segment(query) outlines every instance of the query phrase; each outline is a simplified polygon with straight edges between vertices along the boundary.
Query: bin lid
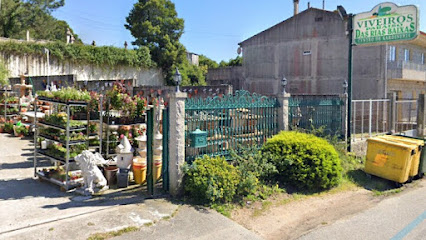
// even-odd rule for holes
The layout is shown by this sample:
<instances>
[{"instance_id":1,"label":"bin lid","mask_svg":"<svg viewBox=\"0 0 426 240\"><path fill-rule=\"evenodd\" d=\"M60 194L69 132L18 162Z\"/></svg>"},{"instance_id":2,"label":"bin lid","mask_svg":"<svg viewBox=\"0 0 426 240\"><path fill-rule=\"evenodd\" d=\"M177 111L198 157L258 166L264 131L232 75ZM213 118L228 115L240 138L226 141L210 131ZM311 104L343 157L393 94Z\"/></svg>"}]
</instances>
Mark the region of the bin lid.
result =
<instances>
[{"instance_id":1,"label":"bin lid","mask_svg":"<svg viewBox=\"0 0 426 240\"><path fill-rule=\"evenodd\" d=\"M367 139L367 140L368 143L373 142L373 143L386 144L395 147L404 148L410 150L416 150L417 148L417 146L411 144L407 144L393 140L381 137L376 137Z\"/></svg>"},{"instance_id":2,"label":"bin lid","mask_svg":"<svg viewBox=\"0 0 426 240\"><path fill-rule=\"evenodd\" d=\"M425 144L423 140L416 139L404 137L402 136L388 135L384 135L380 137L382 137L388 139L393 139L397 141L403 141L404 143L408 143L415 144L420 146L424 146L424 144Z\"/></svg>"}]
</instances>

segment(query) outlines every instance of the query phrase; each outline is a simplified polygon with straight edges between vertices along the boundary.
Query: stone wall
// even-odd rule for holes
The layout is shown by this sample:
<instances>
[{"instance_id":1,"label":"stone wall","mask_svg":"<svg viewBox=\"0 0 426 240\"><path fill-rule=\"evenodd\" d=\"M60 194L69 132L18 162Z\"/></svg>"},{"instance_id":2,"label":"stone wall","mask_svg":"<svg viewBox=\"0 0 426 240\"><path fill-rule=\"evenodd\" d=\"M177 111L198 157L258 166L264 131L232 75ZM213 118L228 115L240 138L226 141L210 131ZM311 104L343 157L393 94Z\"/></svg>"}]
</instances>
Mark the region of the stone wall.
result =
<instances>
[{"instance_id":1,"label":"stone wall","mask_svg":"<svg viewBox=\"0 0 426 240\"><path fill-rule=\"evenodd\" d=\"M206 80L208 85L216 86L225 84L230 85L232 86L234 90L237 90L244 89L243 67L239 66L235 66L233 67L223 67L215 69L209 69L208 74L207 72Z\"/></svg>"},{"instance_id":2,"label":"stone wall","mask_svg":"<svg viewBox=\"0 0 426 240\"><path fill-rule=\"evenodd\" d=\"M21 75L31 76L35 77L40 76L44 76L75 75L75 81L113 80L134 79L136 86L145 85L154 85L158 86L163 85L164 82L161 70L155 69L142 69L126 66L99 66L82 63L62 62L51 56L50 57L49 71L46 55L28 55L24 56L12 55L0 53L0 57L3 58L6 66L10 71L10 78L17 78Z\"/></svg>"}]
</instances>

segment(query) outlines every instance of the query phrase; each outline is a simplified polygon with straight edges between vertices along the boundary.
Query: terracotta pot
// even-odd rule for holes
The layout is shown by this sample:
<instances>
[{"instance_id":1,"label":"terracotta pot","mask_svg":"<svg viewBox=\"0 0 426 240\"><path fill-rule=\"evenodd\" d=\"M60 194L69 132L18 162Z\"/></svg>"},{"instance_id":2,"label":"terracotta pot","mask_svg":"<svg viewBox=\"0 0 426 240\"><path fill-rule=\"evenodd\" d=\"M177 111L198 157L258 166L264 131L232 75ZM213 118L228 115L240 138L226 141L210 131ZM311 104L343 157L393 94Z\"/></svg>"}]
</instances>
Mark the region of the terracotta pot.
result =
<instances>
[{"instance_id":1,"label":"terracotta pot","mask_svg":"<svg viewBox=\"0 0 426 240\"><path fill-rule=\"evenodd\" d=\"M27 108L21 108L21 111L22 113L27 112Z\"/></svg>"}]
</instances>

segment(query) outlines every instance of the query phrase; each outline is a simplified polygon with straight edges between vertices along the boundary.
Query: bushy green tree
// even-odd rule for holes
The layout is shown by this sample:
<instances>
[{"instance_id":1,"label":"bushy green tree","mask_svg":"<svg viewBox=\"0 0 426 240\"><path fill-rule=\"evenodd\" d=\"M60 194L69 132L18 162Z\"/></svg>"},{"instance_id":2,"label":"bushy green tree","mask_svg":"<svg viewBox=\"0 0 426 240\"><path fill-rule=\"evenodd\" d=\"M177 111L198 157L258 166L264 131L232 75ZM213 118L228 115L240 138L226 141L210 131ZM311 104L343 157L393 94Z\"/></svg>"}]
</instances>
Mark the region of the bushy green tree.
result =
<instances>
[{"instance_id":1,"label":"bushy green tree","mask_svg":"<svg viewBox=\"0 0 426 240\"><path fill-rule=\"evenodd\" d=\"M205 78L206 72L202 66L199 66L191 64L188 60L184 60L182 64L179 65L179 70L182 76L182 86L201 86L206 85Z\"/></svg>"},{"instance_id":2,"label":"bushy green tree","mask_svg":"<svg viewBox=\"0 0 426 240\"><path fill-rule=\"evenodd\" d=\"M69 28L73 34L73 31L65 21L58 20L51 15L51 12L65 4L64 0L2 0L1 4L0 19L0 35L3 37L19 39L24 39L26 36L26 31L29 30L31 37L36 39L55 40L66 41L66 36L67 28ZM81 41L75 33L74 35L77 43Z\"/></svg>"},{"instance_id":3,"label":"bushy green tree","mask_svg":"<svg viewBox=\"0 0 426 240\"><path fill-rule=\"evenodd\" d=\"M126 19L127 24L125 26L136 40L132 44L139 46L145 46L149 48L151 55L153 61L157 63L157 66L161 68L165 77L169 84L173 84L172 79L175 67L183 63L186 51L184 47L179 41L179 40L183 33L184 25L184 21L182 18L178 18L174 3L169 0L139 0L133 7Z\"/></svg>"},{"instance_id":4,"label":"bushy green tree","mask_svg":"<svg viewBox=\"0 0 426 240\"><path fill-rule=\"evenodd\" d=\"M199 66L205 66L208 68L206 69L211 69L218 68L219 66L219 64L215 61L203 55L199 55Z\"/></svg>"},{"instance_id":5,"label":"bushy green tree","mask_svg":"<svg viewBox=\"0 0 426 240\"><path fill-rule=\"evenodd\" d=\"M26 2L33 6L38 8L46 12L50 12L56 9L65 5L65 0L26 0L23 2Z\"/></svg>"},{"instance_id":6,"label":"bushy green tree","mask_svg":"<svg viewBox=\"0 0 426 240\"><path fill-rule=\"evenodd\" d=\"M231 59L227 62L223 60L219 63L219 67L223 67L238 66L242 66L243 58L239 56L238 55L235 59Z\"/></svg>"}]
</instances>

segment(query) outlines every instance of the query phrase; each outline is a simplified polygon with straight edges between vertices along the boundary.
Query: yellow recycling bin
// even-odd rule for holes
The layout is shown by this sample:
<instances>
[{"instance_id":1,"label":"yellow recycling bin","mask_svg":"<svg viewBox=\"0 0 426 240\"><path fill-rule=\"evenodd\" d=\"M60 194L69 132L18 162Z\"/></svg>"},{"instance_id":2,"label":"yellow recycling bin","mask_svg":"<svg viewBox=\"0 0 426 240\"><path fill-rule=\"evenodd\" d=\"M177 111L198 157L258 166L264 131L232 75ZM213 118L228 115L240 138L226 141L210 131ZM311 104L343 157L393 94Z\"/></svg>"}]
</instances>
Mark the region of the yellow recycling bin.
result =
<instances>
[{"instance_id":1,"label":"yellow recycling bin","mask_svg":"<svg viewBox=\"0 0 426 240\"><path fill-rule=\"evenodd\" d=\"M133 167L134 179L136 184L141 184L145 183L146 179L146 169L147 171L146 159L145 159L141 157L136 157L133 161Z\"/></svg>"},{"instance_id":2,"label":"yellow recycling bin","mask_svg":"<svg viewBox=\"0 0 426 240\"><path fill-rule=\"evenodd\" d=\"M413 158L412 164L411 164L409 176L412 177L418 175L419 169L420 161L422 150L424 146L424 142L425 141L416 139L406 138L402 136L385 135L380 137L382 137L382 138L403 143L406 144L410 144L416 146L416 153Z\"/></svg>"},{"instance_id":3,"label":"yellow recycling bin","mask_svg":"<svg viewBox=\"0 0 426 240\"><path fill-rule=\"evenodd\" d=\"M399 183L404 183L408 181L413 158L417 151L416 152L417 147L413 145L401 143L401 142L392 141L382 138L371 138L367 140L367 155L365 165L365 172L369 174L373 175Z\"/></svg>"}]
</instances>

